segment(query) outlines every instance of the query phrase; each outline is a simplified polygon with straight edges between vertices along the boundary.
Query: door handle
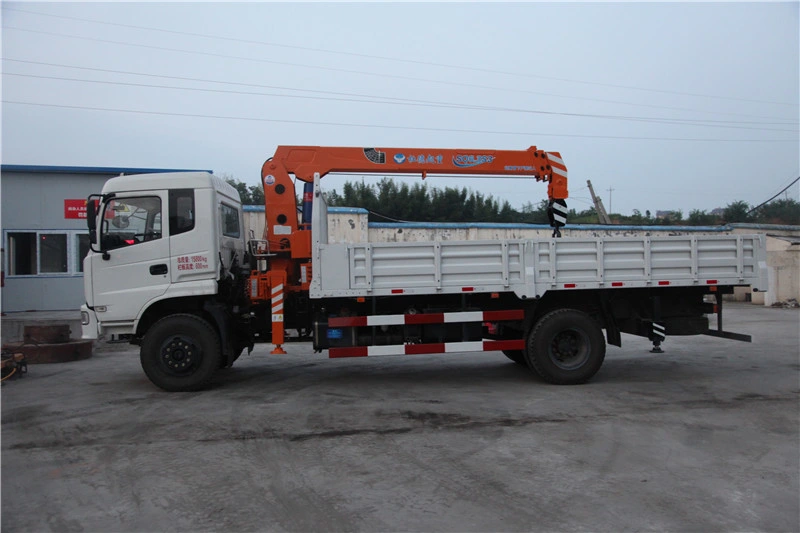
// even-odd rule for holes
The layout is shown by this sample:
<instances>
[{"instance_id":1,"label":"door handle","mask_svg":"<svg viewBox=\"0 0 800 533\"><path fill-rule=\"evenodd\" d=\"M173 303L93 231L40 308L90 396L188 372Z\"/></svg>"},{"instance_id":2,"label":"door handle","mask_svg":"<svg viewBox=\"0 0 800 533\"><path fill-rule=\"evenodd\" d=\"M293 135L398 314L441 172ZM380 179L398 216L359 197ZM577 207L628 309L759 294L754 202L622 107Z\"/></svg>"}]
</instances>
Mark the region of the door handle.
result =
<instances>
[{"instance_id":1,"label":"door handle","mask_svg":"<svg viewBox=\"0 0 800 533\"><path fill-rule=\"evenodd\" d=\"M149 269L151 275L163 275L168 273L168 268L166 264L158 264L154 265L151 265Z\"/></svg>"}]
</instances>

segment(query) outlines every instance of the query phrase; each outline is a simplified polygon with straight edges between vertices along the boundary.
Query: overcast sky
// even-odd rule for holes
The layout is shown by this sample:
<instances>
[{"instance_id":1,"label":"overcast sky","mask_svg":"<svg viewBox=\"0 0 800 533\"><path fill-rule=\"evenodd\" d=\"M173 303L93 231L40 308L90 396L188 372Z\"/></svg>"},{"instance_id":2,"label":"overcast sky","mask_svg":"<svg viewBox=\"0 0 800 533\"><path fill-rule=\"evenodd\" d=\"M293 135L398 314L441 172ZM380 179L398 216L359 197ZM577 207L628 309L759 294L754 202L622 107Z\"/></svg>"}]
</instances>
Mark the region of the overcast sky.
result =
<instances>
[{"instance_id":1,"label":"overcast sky","mask_svg":"<svg viewBox=\"0 0 800 533\"><path fill-rule=\"evenodd\" d=\"M756 206L800 176L799 133L800 3L509 3L240 3L74 3L2 2L2 163L9 164L211 169L257 185L261 165L279 145L523 149L532 146L560 152L569 169L571 208L589 208L588 178L612 212L712 209L740 199ZM509 201L516 208L546 198L546 186L528 180L428 178L432 186L464 185ZM339 189L347 177L329 177L322 186ZM799 200L800 184L789 189L788 196Z\"/></svg>"}]
</instances>

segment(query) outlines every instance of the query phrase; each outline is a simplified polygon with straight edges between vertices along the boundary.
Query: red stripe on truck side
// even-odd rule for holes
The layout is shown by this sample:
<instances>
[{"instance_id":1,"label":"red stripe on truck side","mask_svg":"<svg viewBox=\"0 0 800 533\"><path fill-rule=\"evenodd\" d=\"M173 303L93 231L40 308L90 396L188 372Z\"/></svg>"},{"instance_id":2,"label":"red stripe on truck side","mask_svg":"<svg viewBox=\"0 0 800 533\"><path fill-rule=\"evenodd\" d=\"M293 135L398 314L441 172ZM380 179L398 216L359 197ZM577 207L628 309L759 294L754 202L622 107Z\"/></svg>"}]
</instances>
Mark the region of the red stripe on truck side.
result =
<instances>
[{"instance_id":1,"label":"red stripe on truck side","mask_svg":"<svg viewBox=\"0 0 800 533\"><path fill-rule=\"evenodd\" d=\"M450 352L461 351L467 352L482 351L525 350L525 341L521 339L516 340L484 341L480 343L466 342L417 344L397 345L382 345L371 347L365 346L338 348L329 348L329 358L362 357L370 355L370 348L374 349L372 355L403 355L448 353L448 347ZM481 349L474 349L475 344L480 345Z\"/></svg>"},{"instance_id":2,"label":"red stripe on truck side","mask_svg":"<svg viewBox=\"0 0 800 533\"><path fill-rule=\"evenodd\" d=\"M329 318L328 323L328 327L360 327L367 326L367 316L358 316L356 317L335 317Z\"/></svg>"},{"instance_id":3,"label":"red stripe on truck side","mask_svg":"<svg viewBox=\"0 0 800 533\"><path fill-rule=\"evenodd\" d=\"M483 314L483 320L491 322L495 321L516 320L524 320L524 310L502 310L500 311L485 311Z\"/></svg>"},{"instance_id":4,"label":"red stripe on truck side","mask_svg":"<svg viewBox=\"0 0 800 533\"><path fill-rule=\"evenodd\" d=\"M414 354L426 354L445 353L445 343L432 343L430 344L410 344L405 346L405 353L413 355Z\"/></svg>"},{"instance_id":5,"label":"red stripe on truck side","mask_svg":"<svg viewBox=\"0 0 800 533\"><path fill-rule=\"evenodd\" d=\"M484 341L484 351L492 351L515 350L524 350L525 346L525 341L521 339L516 340L487 341Z\"/></svg>"},{"instance_id":6,"label":"red stripe on truck side","mask_svg":"<svg viewBox=\"0 0 800 533\"><path fill-rule=\"evenodd\" d=\"M335 348L329 348L329 358L363 357L368 356L368 347L364 346L357 347Z\"/></svg>"},{"instance_id":7,"label":"red stripe on truck side","mask_svg":"<svg viewBox=\"0 0 800 533\"><path fill-rule=\"evenodd\" d=\"M418 324L425 324L444 323L444 313L431 313L429 314L410 314L404 315L405 324L409 325Z\"/></svg>"}]
</instances>

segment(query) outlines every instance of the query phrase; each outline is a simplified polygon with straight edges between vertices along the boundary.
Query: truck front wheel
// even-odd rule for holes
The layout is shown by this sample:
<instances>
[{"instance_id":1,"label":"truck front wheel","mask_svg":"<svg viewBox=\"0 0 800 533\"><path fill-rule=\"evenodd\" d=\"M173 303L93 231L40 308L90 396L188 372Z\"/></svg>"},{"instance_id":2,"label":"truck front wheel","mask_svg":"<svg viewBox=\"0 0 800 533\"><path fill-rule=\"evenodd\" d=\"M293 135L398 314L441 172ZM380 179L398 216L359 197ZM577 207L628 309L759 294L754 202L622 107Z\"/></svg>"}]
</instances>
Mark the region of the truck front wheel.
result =
<instances>
[{"instance_id":1,"label":"truck front wheel","mask_svg":"<svg viewBox=\"0 0 800 533\"><path fill-rule=\"evenodd\" d=\"M530 368L536 371L547 382L558 384L577 384L586 382L597 373L604 360L606 348L602 330L597 322L584 312L573 309L559 309L544 315L533 327L528 335L525 356Z\"/></svg>"},{"instance_id":2,"label":"truck front wheel","mask_svg":"<svg viewBox=\"0 0 800 533\"><path fill-rule=\"evenodd\" d=\"M194 391L203 388L210 380L215 372L220 366L222 356L218 334L210 324L198 316L187 314L177 314L162 318L147 331L141 345L140 356L142 368L149 379L157 386L169 392Z\"/></svg>"}]
</instances>

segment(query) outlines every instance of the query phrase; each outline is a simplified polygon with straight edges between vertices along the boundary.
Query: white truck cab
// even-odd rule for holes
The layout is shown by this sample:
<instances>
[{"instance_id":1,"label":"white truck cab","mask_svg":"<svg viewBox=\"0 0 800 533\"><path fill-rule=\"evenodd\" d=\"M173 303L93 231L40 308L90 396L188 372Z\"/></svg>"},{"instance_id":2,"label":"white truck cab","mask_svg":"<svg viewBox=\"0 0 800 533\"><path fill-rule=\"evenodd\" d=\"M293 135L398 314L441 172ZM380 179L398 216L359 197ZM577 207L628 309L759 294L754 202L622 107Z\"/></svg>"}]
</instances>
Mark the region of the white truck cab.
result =
<instances>
[{"instance_id":1,"label":"white truck cab","mask_svg":"<svg viewBox=\"0 0 800 533\"><path fill-rule=\"evenodd\" d=\"M220 281L231 275L231 268L244 259L245 243L241 204L238 192L221 178L205 171L121 176L108 180L88 214L94 216L94 230L90 221L91 249L84 261L86 303L82 307L83 339L129 338L135 335L142 319L150 309L192 299L218 294Z\"/></svg>"}]
</instances>

